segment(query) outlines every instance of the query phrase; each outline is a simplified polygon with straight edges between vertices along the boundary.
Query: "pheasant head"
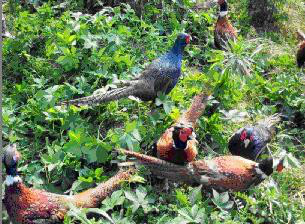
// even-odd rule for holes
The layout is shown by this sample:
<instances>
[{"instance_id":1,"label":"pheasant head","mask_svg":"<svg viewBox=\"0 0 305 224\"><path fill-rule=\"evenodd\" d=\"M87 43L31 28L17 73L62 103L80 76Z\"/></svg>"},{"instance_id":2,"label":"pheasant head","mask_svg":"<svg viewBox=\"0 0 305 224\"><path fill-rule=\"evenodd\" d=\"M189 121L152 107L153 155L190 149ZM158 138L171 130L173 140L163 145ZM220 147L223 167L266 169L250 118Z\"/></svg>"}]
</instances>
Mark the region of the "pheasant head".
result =
<instances>
[{"instance_id":1,"label":"pheasant head","mask_svg":"<svg viewBox=\"0 0 305 224\"><path fill-rule=\"evenodd\" d=\"M191 36L188 34L184 33L180 33L177 37L175 41L174 45L171 51L172 53L180 55L183 51L185 47L189 44L191 40Z\"/></svg>"},{"instance_id":2,"label":"pheasant head","mask_svg":"<svg viewBox=\"0 0 305 224\"><path fill-rule=\"evenodd\" d=\"M260 162L258 166L261 171L266 175L269 176L275 171L280 172L285 168L284 165L284 158L274 159L276 158L268 158Z\"/></svg>"},{"instance_id":3,"label":"pheasant head","mask_svg":"<svg viewBox=\"0 0 305 224\"><path fill-rule=\"evenodd\" d=\"M187 141L195 139L196 137L195 133L191 125L179 124L178 124L173 127L173 138L176 150L177 149L185 149L187 145Z\"/></svg>"},{"instance_id":4,"label":"pheasant head","mask_svg":"<svg viewBox=\"0 0 305 224\"><path fill-rule=\"evenodd\" d=\"M228 11L228 7L227 0L218 0L218 2L220 9L220 17L223 17L227 15Z\"/></svg>"},{"instance_id":5,"label":"pheasant head","mask_svg":"<svg viewBox=\"0 0 305 224\"><path fill-rule=\"evenodd\" d=\"M18 164L19 159L20 161L21 155L17 150L16 144L10 144L5 148L3 156L3 163L6 169L6 172L7 176L5 182L6 185L9 186L22 181L18 174L17 168Z\"/></svg>"},{"instance_id":6,"label":"pheasant head","mask_svg":"<svg viewBox=\"0 0 305 224\"><path fill-rule=\"evenodd\" d=\"M175 43L179 44L181 46L185 46L190 43L191 37L189 34L184 33L180 33L177 37L176 41Z\"/></svg>"}]
</instances>

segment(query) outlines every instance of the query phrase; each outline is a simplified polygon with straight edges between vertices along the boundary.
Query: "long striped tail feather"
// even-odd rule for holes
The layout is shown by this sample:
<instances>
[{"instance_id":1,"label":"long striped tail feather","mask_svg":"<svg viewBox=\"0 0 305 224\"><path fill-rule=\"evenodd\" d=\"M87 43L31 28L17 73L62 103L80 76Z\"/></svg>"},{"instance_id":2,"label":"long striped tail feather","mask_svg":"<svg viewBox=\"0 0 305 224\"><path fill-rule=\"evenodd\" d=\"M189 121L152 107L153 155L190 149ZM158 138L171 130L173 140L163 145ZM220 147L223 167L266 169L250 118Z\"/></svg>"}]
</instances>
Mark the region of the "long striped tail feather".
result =
<instances>
[{"instance_id":1,"label":"long striped tail feather","mask_svg":"<svg viewBox=\"0 0 305 224\"><path fill-rule=\"evenodd\" d=\"M73 100L65 101L61 102L60 105L71 105L80 106L87 105L89 106L94 105L98 105L98 104L116 100L133 95L136 90L132 87L134 86L127 86L125 87L119 88L110 90L105 93L101 94L96 94L89 96Z\"/></svg>"},{"instance_id":2,"label":"long striped tail feather","mask_svg":"<svg viewBox=\"0 0 305 224\"><path fill-rule=\"evenodd\" d=\"M274 130L276 125L282 120L281 116L283 116L279 113L275 113L277 114L274 114L263 119L259 121L258 120L258 124L264 125L267 129L272 130Z\"/></svg>"},{"instance_id":3,"label":"long striped tail feather","mask_svg":"<svg viewBox=\"0 0 305 224\"><path fill-rule=\"evenodd\" d=\"M136 163L143 165L149 169L154 175L170 179L170 180L182 182L193 182L191 176L190 169L189 171L188 166L183 166L175 164L153 157L135 152L122 149L119 149L119 151L128 156L133 157L137 159Z\"/></svg>"},{"instance_id":4,"label":"long striped tail feather","mask_svg":"<svg viewBox=\"0 0 305 224\"><path fill-rule=\"evenodd\" d=\"M183 123L184 121L192 123L192 124L195 128L197 121L204 112L208 101L210 99L211 95L210 93L208 94L204 92L202 92L194 97L192 101L192 103L188 110L182 114L182 116L178 119L177 123L181 122Z\"/></svg>"},{"instance_id":5,"label":"long striped tail feather","mask_svg":"<svg viewBox=\"0 0 305 224\"><path fill-rule=\"evenodd\" d=\"M305 35L301 30L297 30L297 34L298 36L301 40L305 40Z\"/></svg>"}]
</instances>

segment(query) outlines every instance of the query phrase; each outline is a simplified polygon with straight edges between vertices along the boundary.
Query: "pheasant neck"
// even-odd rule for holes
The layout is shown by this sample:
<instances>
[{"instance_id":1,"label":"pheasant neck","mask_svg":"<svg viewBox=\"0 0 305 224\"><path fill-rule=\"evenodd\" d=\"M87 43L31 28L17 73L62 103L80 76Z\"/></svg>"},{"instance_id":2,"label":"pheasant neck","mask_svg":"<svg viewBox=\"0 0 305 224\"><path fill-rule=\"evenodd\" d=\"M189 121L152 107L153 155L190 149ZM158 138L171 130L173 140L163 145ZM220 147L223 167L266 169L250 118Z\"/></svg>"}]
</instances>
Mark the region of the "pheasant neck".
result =
<instances>
[{"instance_id":1,"label":"pheasant neck","mask_svg":"<svg viewBox=\"0 0 305 224\"><path fill-rule=\"evenodd\" d=\"M172 53L178 56L181 56L182 57L184 49L186 45L184 45L178 40L176 40L174 45L171 50Z\"/></svg>"},{"instance_id":2,"label":"pheasant neck","mask_svg":"<svg viewBox=\"0 0 305 224\"><path fill-rule=\"evenodd\" d=\"M22 183L22 180L19 175L11 176L13 175L7 175L5 180L4 182L6 186L12 186L18 183Z\"/></svg>"},{"instance_id":3,"label":"pheasant neck","mask_svg":"<svg viewBox=\"0 0 305 224\"><path fill-rule=\"evenodd\" d=\"M179 131L174 131L173 134L174 146L177 150L178 149L184 150L187 146L187 142L188 141L184 142L179 139Z\"/></svg>"},{"instance_id":4,"label":"pheasant neck","mask_svg":"<svg viewBox=\"0 0 305 224\"><path fill-rule=\"evenodd\" d=\"M13 184L18 183L22 182L22 180L19 175L17 169L17 164L15 165L10 167L6 167L7 175L5 181L5 185L8 186L15 185Z\"/></svg>"},{"instance_id":5,"label":"pheasant neck","mask_svg":"<svg viewBox=\"0 0 305 224\"><path fill-rule=\"evenodd\" d=\"M220 11L219 16L219 18L223 18L227 16L228 12L229 11Z\"/></svg>"},{"instance_id":6,"label":"pheasant neck","mask_svg":"<svg viewBox=\"0 0 305 224\"><path fill-rule=\"evenodd\" d=\"M272 158L268 158L260 162L258 168L259 166L259 168L265 175L270 176L273 172L273 160Z\"/></svg>"},{"instance_id":7,"label":"pheasant neck","mask_svg":"<svg viewBox=\"0 0 305 224\"><path fill-rule=\"evenodd\" d=\"M228 6L227 1L224 1L220 6L220 8L219 17L223 17L227 16L228 12Z\"/></svg>"},{"instance_id":8,"label":"pheasant neck","mask_svg":"<svg viewBox=\"0 0 305 224\"><path fill-rule=\"evenodd\" d=\"M225 1L221 4L220 5L220 12L224 11L228 11L228 6L227 1Z\"/></svg>"}]
</instances>

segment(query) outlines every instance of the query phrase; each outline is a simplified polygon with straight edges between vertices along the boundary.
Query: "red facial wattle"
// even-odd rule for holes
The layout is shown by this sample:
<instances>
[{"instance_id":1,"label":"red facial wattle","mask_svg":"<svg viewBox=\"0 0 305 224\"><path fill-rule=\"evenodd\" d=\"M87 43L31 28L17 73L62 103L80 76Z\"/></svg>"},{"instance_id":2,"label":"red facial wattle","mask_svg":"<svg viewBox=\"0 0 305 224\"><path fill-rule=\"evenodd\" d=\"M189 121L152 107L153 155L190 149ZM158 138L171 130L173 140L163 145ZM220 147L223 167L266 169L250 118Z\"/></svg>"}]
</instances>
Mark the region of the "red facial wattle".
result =
<instances>
[{"instance_id":1,"label":"red facial wattle","mask_svg":"<svg viewBox=\"0 0 305 224\"><path fill-rule=\"evenodd\" d=\"M183 128L181 131L180 129L179 138L182 142L186 142L188 139L188 138L192 133L192 129L190 128Z\"/></svg>"},{"instance_id":2,"label":"red facial wattle","mask_svg":"<svg viewBox=\"0 0 305 224\"><path fill-rule=\"evenodd\" d=\"M250 138L251 143L254 139L254 135L251 135Z\"/></svg>"},{"instance_id":3,"label":"red facial wattle","mask_svg":"<svg viewBox=\"0 0 305 224\"><path fill-rule=\"evenodd\" d=\"M247 136L247 132L245 130L241 133L240 140L243 141L245 140Z\"/></svg>"},{"instance_id":4,"label":"red facial wattle","mask_svg":"<svg viewBox=\"0 0 305 224\"><path fill-rule=\"evenodd\" d=\"M284 168L283 162L282 164L281 162L277 167L277 169L276 167L277 172L281 172Z\"/></svg>"},{"instance_id":5,"label":"red facial wattle","mask_svg":"<svg viewBox=\"0 0 305 224\"><path fill-rule=\"evenodd\" d=\"M185 39L186 43L189 44L190 42L190 36L188 35Z\"/></svg>"},{"instance_id":6,"label":"red facial wattle","mask_svg":"<svg viewBox=\"0 0 305 224\"><path fill-rule=\"evenodd\" d=\"M183 142L186 142L188 138L188 135L180 133L179 135L179 139Z\"/></svg>"}]
</instances>

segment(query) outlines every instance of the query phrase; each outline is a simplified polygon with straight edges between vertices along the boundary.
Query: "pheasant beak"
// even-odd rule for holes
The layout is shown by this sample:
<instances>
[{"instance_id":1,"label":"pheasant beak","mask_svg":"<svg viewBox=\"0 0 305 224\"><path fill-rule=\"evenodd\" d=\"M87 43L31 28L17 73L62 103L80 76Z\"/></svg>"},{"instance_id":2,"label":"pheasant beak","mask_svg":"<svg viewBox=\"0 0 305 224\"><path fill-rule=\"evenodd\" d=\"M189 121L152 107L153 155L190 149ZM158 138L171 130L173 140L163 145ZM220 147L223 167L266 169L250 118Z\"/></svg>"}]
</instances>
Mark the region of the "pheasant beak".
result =
<instances>
[{"instance_id":1,"label":"pheasant beak","mask_svg":"<svg viewBox=\"0 0 305 224\"><path fill-rule=\"evenodd\" d=\"M192 128L185 128L181 129L179 134L179 138L182 142L186 142L190 136L191 136L193 131Z\"/></svg>"},{"instance_id":2,"label":"pheasant beak","mask_svg":"<svg viewBox=\"0 0 305 224\"><path fill-rule=\"evenodd\" d=\"M245 148L247 148L250 142L250 140L248 139L246 139L243 141L244 143Z\"/></svg>"},{"instance_id":3,"label":"pheasant beak","mask_svg":"<svg viewBox=\"0 0 305 224\"><path fill-rule=\"evenodd\" d=\"M195 132L191 132L193 133L188 137L190 140L196 140L197 142L196 137L196 136Z\"/></svg>"},{"instance_id":4,"label":"pheasant beak","mask_svg":"<svg viewBox=\"0 0 305 224\"><path fill-rule=\"evenodd\" d=\"M13 157L13 159L16 163L17 162L20 160L21 156L21 155L17 150L16 153Z\"/></svg>"}]
</instances>

